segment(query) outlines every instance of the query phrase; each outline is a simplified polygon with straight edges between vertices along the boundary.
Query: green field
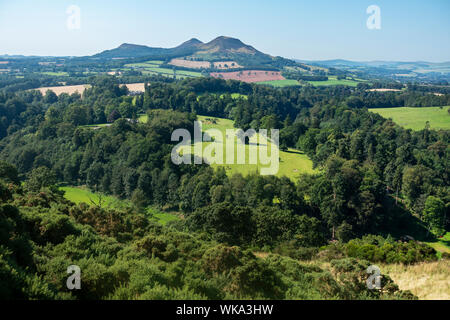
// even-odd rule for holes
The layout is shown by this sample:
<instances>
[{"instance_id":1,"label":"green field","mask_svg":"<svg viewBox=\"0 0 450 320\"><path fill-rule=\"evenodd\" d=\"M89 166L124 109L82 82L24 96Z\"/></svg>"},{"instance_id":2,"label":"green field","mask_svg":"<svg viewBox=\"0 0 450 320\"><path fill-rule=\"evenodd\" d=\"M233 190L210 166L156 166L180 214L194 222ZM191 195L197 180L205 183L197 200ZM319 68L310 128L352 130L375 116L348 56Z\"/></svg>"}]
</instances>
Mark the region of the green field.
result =
<instances>
[{"instance_id":1,"label":"green field","mask_svg":"<svg viewBox=\"0 0 450 320\"><path fill-rule=\"evenodd\" d=\"M266 85L270 85L276 87L283 87L292 86L296 86L300 85L298 81L296 80L272 80L274 81L269 81L257 82L257 84Z\"/></svg>"},{"instance_id":2,"label":"green field","mask_svg":"<svg viewBox=\"0 0 450 320\"><path fill-rule=\"evenodd\" d=\"M280 159L279 170L277 176L286 176L294 180L303 173L315 173L312 162L307 156L298 150L291 149L286 152L279 151ZM245 175L260 172L261 168L268 167L261 164L250 164L248 163L250 149L253 152L257 152L256 146L252 145L245 145L246 157L246 164L212 164L212 167L224 167L228 175L239 173ZM197 120L202 121L202 127L203 131L210 129L217 129L221 131L224 137L226 136L226 129L235 129L232 120L209 117L199 116ZM212 142L203 142L203 150L212 144ZM223 150L224 159L226 159L226 148L224 143L223 145ZM257 143L256 137L253 137L250 141L252 143ZM264 148L270 148L271 144L269 142ZM192 146L190 151L186 150L188 152L194 152ZM235 150L235 161L237 157Z\"/></svg>"},{"instance_id":3,"label":"green field","mask_svg":"<svg viewBox=\"0 0 450 320\"><path fill-rule=\"evenodd\" d=\"M434 242L425 242L439 252L445 252L450 254L450 232L447 232L444 236L443 238L438 239Z\"/></svg>"},{"instance_id":4,"label":"green field","mask_svg":"<svg viewBox=\"0 0 450 320\"><path fill-rule=\"evenodd\" d=\"M60 187L61 190L65 191L65 198L77 204L81 203L85 203L89 205L99 205L101 201L101 203L103 208L118 209L124 209L131 206L130 202L126 200L120 200L115 197L106 195L102 195L99 193L94 193L86 188L70 187Z\"/></svg>"},{"instance_id":5,"label":"green field","mask_svg":"<svg viewBox=\"0 0 450 320\"><path fill-rule=\"evenodd\" d=\"M443 129L450 130L450 114L447 112L450 107L446 107L434 107L412 108L408 107L394 108L382 108L370 109L369 111L379 114L385 118L389 119L390 118L396 123L404 128L416 130L421 130L425 128L427 120L429 122L431 129Z\"/></svg>"},{"instance_id":6,"label":"green field","mask_svg":"<svg viewBox=\"0 0 450 320\"><path fill-rule=\"evenodd\" d=\"M358 81L350 80L337 80L337 77L335 76L329 76L328 79L329 77L328 81L306 81L309 83L315 86L327 86L340 85L344 85L356 87L359 82Z\"/></svg>"},{"instance_id":7,"label":"green field","mask_svg":"<svg viewBox=\"0 0 450 320\"><path fill-rule=\"evenodd\" d=\"M115 197L107 195L103 195L99 193L95 193L83 187L60 187L61 190L65 191L65 198L77 204L84 203L93 206L99 206L101 201L101 205L103 208L123 210L132 206L131 202L128 200L122 200ZM152 207L148 207L146 211L150 219L164 225L171 221L175 221L181 218L175 214L163 212L157 209Z\"/></svg>"},{"instance_id":8,"label":"green field","mask_svg":"<svg viewBox=\"0 0 450 320\"><path fill-rule=\"evenodd\" d=\"M153 60L147 62L128 64L124 65L126 70L131 70L136 69L140 71L146 75L150 75L157 74L167 76L174 76L174 71L170 68L163 68L159 67L163 64L163 61ZM193 77L199 77L203 75L198 72L189 71L183 70L176 70L176 74L178 78Z\"/></svg>"},{"instance_id":9,"label":"green field","mask_svg":"<svg viewBox=\"0 0 450 320\"><path fill-rule=\"evenodd\" d=\"M143 68L157 66L162 64L163 62L164 61L152 60L150 61L148 61L140 63L126 64L125 67L132 68Z\"/></svg>"},{"instance_id":10,"label":"green field","mask_svg":"<svg viewBox=\"0 0 450 320\"><path fill-rule=\"evenodd\" d=\"M68 73L66 72L42 72L41 74L52 76L68 76Z\"/></svg>"}]
</instances>

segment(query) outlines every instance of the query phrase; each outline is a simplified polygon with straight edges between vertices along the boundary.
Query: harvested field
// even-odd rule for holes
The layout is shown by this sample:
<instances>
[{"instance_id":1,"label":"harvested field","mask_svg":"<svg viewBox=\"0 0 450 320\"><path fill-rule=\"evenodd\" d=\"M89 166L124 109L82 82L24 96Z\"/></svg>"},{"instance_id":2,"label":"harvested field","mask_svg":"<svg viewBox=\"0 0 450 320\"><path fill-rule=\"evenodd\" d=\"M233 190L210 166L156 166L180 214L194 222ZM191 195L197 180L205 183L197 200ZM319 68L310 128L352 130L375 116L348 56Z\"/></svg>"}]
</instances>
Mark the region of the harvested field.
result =
<instances>
[{"instance_id":1,"label":"harvested field","mask_svg":"<svg viewBox=\"0 0 450 320\"><path fill-rule=\"evenodd\" d=\"M277 71L272 71L250 70L234 72L217 72L209 74L213 77L220 78L226 80L236 80L250 83L257 82L268 81L281 80L285 80L281 73Z\"/></svg>"},{"instance_id":2,"label":"harvested field","mask_svg":"<svg viewBox=\"0 0 450 320\"><path fill-rule=\"evenodd\" d=\"M171 65L195 69L207 69L211 68L211 62L205 61L195 61L180 59L172 59L170 63L169 64ZM238 63L234 61L220 61L218 62L214 62L212 63L214 67L214 68L222 70L243 68Z\"/></svg>"},{"instance_id":3,"label":"harvested field","mask_svg":"<svg viewBox=\"0 0 450 320\"><path fill-rule=\"evenodd\" d=\"M52 91L58 96L63 93L66 93L70 95L76 92L80 94L82 94L86 88L88 88L91 86L86 84L86 85L61 86L55 87L46 87L35 89L38 90L44 95L46 94L47 90L51 90ZM145 91L144 87L144 83L136 83L132 84L126 84L127 88L128 86L129 91L139 92L143 92Z\"/></svg>"},{"instance_id":4,"label":"harvested field","mask_svg":"<svg viewBox=\"0 0 450 320\"><path fill-rule=\"evenodd\" d=\"M39 90L44 96L46 94L47 90L50 90L54 92L58 96L63 93L66 93L70 95L77 92L81 95L83 93L85 89L90 87L90 85L71 85L73 86L68 86L48 87L42 87L35 90Z\"/></svg>"},{"instance_id":5,"label":"harvested field","mask_svg":"<svg viewBox=\"0 0 450 320\"><path fill-rule=\"evenodd\" d=\"M193 61L181 59L172 59L169 64L172 65L182 67L197 69L205 68L206 69L210 68L211 63L207 61Z\"/></svg>"},{"instance_id":6,"label":"harvested field","mask_svg":"<svg viewBox=\"0 0 450 320\"><path fill-rule=\"evenodd\" d=\"M374 92L399 92L403 90L395 89L389 89L385 88L382 88L378 89L371 89L367 91Z\"/></svg>"},{"instance_id":7,"label":"harvested field","mask_svg":"<svg viewBox=\"0 0 450 320\"><path fill-rule=\"evenodd\" d=\"M145 87L144 83L135 83L133 84L126 84L126 85L129 90L129 91L140 92L145 92Z\"/></svg>"},{"instance_id":8,"label":"harvested field","mask_svg":"<svg viewBox=\"0 0 450 320\"><path fill-rule=\"evenodd\" d=\"M236 69L241 68L243 67L236 62L234 61L220 61L218 62L214 62L214 68L223 70L230 69Z\"/></svg>"}]
</instances>

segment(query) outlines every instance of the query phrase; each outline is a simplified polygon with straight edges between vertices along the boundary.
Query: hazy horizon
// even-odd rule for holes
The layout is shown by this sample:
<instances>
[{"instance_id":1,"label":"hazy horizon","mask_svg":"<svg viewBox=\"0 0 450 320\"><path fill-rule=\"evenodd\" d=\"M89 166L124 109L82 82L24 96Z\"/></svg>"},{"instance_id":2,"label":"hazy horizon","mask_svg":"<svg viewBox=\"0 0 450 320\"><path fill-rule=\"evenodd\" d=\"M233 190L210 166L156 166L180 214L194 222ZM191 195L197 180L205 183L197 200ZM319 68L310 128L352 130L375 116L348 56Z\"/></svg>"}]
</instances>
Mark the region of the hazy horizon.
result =
<instances>
[{"instance_id":1,"label":"hazy horizon","mask_svg":"<svg viewBox=\"0 0 450 320\"><path fill-rule=\"evenodd\" d=\"M11 2L0 0L0 55L51 56L87 56L118 47L122 42L155 47L174 47L192 38L207 42L221 35L237 38L267 54L293 59L314 61L333 60L347 60L361 62L384 61L407 62L417 62L421 61L441 63L450 61L450 20L446 18L450 10L450 2L445 0L435 0L427 2L398 0L394 3L384 0L350 0L343 4L328 0L314 2L285 0L275 2L266 0L261 1L251 0L245 2L232 0L226 3L213 3L202 0L192 1L188 3L179 0L167 1L143 1L132 0L125 2L113 1L62 0L57 3L47 0L32 1L22 0ZM377 5L381 10L381 29L369 30L365 24L370 15L366 11L370 5ZM73 4L80 9L80 29L67 28L67 21L71 13L67 11Z\"/></svg>"}]
</instances>

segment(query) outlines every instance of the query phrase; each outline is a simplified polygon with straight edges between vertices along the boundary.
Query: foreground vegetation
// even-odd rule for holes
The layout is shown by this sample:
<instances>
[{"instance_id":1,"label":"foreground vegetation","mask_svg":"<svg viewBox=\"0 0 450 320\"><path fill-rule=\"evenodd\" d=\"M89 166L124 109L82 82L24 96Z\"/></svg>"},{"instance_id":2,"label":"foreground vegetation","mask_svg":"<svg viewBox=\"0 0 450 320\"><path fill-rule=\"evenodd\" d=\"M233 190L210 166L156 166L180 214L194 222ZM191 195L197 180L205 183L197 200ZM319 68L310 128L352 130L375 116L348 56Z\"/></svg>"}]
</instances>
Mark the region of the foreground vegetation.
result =
<instances>
[{"instance_id":1,"label":"foreground vegetation","mask_svg":"<svg viewBox=\"0 0 450 320\"><path fill-rule=\"evenodd\" d=\"M82 96L24 91L0 93L0 160L0 197L0 275L3 286L0 293L4 298L89 299L393 299L415 297L401 290L385 276L382 290L370 291L365 284L367 267L372 264L391 264L414 265L448 258L424 243L434 241L449 232L449 130L407 130L380 116L367 111L367 106L406 102L420 95L416 103L425 104L449 98L413 91L387 94L340 86L328 87L275 88L232 81L201 78L178 81L154 81L142 96L132 94L113 77L94 78ZM264 176L248 171L245 175L228 173L224 168L201 165L176 165L171 160L171 134L175 129L184 128L191 132L200 113L208 126L266 129L280 128L280 150L301 149L318 170L293 176ZM76 292L65 290L66 270L69 264L79 265L83 271L83 290ZM67 196L78 203L69 202L56 186L61 184L86 188L75 190L67 187ZM177 212L174 219L154 217L161 212ZM112 196L128 204L123 207L104 195ZM106 124L95 130L85 126ZM301 171L302 163L295 163L295 169Z\"/></svg>"},{"instance_id":2,"label":"foreground vegetation","mask_svg":"<svg viewBox=\"0 0 450 320\"><path fill-rule=\"evenodd\" d=\"M449 280L450 260L441 260L436 262L426 263L421 263L413 265L393 264L395 265L382 265L381 268L382 272L388 274L402 290L409 290L421 300L450 300L450 282Z\"/></svg>"}]
</instances>

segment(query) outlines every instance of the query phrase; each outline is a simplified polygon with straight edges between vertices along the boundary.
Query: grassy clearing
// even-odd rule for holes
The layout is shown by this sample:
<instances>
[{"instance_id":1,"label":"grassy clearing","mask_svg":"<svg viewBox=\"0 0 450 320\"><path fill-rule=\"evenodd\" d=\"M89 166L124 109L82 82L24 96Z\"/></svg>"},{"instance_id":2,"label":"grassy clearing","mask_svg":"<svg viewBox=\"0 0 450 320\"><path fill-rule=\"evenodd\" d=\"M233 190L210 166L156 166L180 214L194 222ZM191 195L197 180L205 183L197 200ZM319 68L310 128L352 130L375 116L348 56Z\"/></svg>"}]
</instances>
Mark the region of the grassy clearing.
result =
<instances>
[{"instance_id":1,"label":"grassy clearing","mask_svg":"<svg viewBox=\"0 0 450 320\"><path fill-rule=\"evenodd\" d=\"M420 130L424 129L428 120L432 129L443 129L447 130L450 129L450 115L448 112L449 106L445 107L435 107L413 108L409 107L393 108L384 108L370 109L369 111L379 114L385 118L390 118L399 125L407 129Z\"/></svg>"},{"instance_id":2,"label":"grassy clearing","mask_svg":"<svg viewBox=\"0 0 450 320\"><path fill-rule=\"evenodd\" d=\"M450 260L440 260L440 261L428 263L422 263L408 266L406 265L379 265L382 273L388 274L400 288L402 290L409 290L422 300L450 300Z\"/></svg>"},{"instance_id":3,"label":"grassy clearing","mask_svg":"<svg viewBox=\"0 0 450 320\"><path fill-rule=\"evenodd\" d=\"M101 205L104 208L112 209L123 210L127 208L132 207L132 203L128 200L119 199L113 196L105 195L99 193L95 193L83 187L60 187L61 190L65 191L65 198L77 204L84 203L95 206ZM163 212L153 207L148 207L146 211L150 220L157 222L164 225L171 221L175 221L180 219L180 217L174 213Z\"/></svg>"},{"instance_id":4,"label":"grassy clearing","mask_svg":"<svg viewBox=\"0 0 450 320\"><path fill-rule=\"evenodd\" d=\"M76 187L60 187L61 190L65 191L65 198L77 204L81 203L85 203L89 205L98 205L101 203L102 207L113 209L124 209L131 206L131 202L127 200L121 200L115 197L92 192L86 188Z\"/></svg>"},{"instance_id":5,"label":"grassy clearing","mask_svg":"<svg viewBox=\"0 0 450 320\"><path fill-rule=\"evenodd\" d=\"M144 114L143 115L139 115L138 121L141 123L147 123L148 121L148 115Z\"/></svg>"},{"instance_id":6,"label":"grassy clearing","mask_svg":"<svg viewBox=\"0 0 450 320\"><path fill-rule=\"evenodd\" d=\"M329 79L326 81L309 81L307 82L315 86L326 86L341 85L345 85L349 86L356 87L359 82L358 81L350 80L337 80L337 77L335 76L329 76Z\"/></svg>"},{"instance_id":7,"label":"grassy clearing","mask_svg":"<svg viewBox=\"0 0 450 320\"><path fill-rule=\"evenodd\" d=\"M305 154L297 150L289 149L287 152L279 151L280 159L279 170L277 176L286 176L294 180L295 180L303 173L315 173L312 162ZM267 168L267 165L262 165L258 160L258 164L249 164L249 156L250 152L257 152L256 142L259 137L253 137L249 140L251 145L245 145L246 159L246 164L213 164L210 166L215 167L224 167L228 175L239 173L243 175L260 172L262 168ZM235 129L232 120L211 117L199 116L198 120L202 121L202 127L203 131L210 129L217 129L222 132L223 137L226 137L226 129ZM211 142L203 142L203 150L204 150L213 143ZM223 143L223 156L225 162L226 156L226 147ZM262 148L270 148L271 146L270 141ZM195 152L194 148L191 148L190 152ZM235 163L237 156L235 147ZM200 156L200 154L195 155Z\"/></svg>"},{"instance_id":8,"label":"grassy clearing","mask_svg":"<svg viewBox=\"0 0 450 320\"><path fill-rule=\"evenodd\" d=\"M450 232L448 232L441 238L440 238L433 242L424 242L426 243L437 251L442 253L443 252L449 253L450 255Z\"/></svg>"},{"instance_id":9,"label":"grassy clearing","mask_svg":"<svg viewBox=\"0 0 450 320\"><path fill-rule=\"evenodd\" d=\"M270 85L276 87L283 87L292 86L296 86L300 85L298 81L296 80L272 80L274 81L269 81L257 82L257 84L266 85Z\"/></svg>"}]
</instances>

